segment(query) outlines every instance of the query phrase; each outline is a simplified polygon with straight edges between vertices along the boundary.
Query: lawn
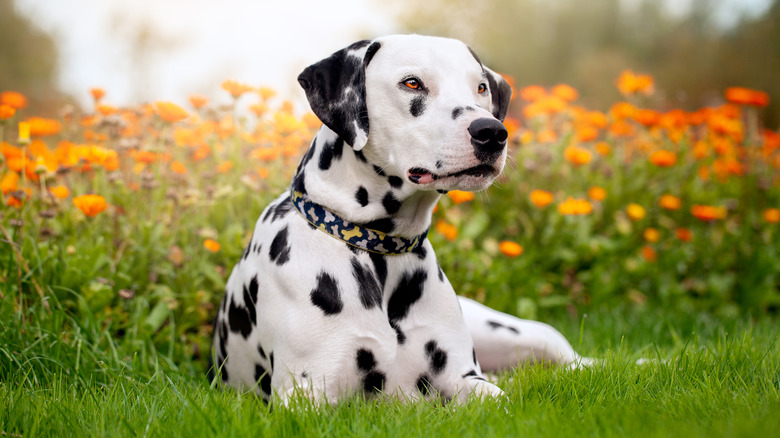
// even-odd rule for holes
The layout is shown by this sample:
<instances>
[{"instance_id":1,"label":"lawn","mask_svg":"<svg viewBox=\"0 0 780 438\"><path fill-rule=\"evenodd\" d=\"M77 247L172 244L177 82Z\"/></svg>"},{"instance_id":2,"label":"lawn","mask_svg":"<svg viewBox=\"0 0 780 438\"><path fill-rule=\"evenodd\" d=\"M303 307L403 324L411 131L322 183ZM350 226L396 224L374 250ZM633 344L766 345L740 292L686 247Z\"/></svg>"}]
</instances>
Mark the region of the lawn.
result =
<instances>
[{"instance_id":1,"label":"lawn","mask_svg":"<svg viewBox=\"0 0 780 438\"><path fill-rule=\"evenodd\" d=\"M159 369L139 372L108 350L97 348L86 340L90 327L77 326L71 339L61 339L62 329L73 324L36 308L23 325L18 314L5 305L2 314L2 382L0 386L0 429L10 436L107 436L257 436L437 436L451 434L462 436L703 436L772 436L780 427L780 346L777 341L778 324L774 320L720 319L703 316L665 316L663 311L638 313L622 308L592 313L579 322L565 316L553 321L581 352L600 359L595 367L579 370L538 366L522 367L496 376L508 400L473 401L461 407L434 400L407 405L397 401L352 399L335 406L312 407L306 400L298 400L289 408L271 408L252 394L212 388L203 375L164 365L172 358L161 357ZM636 358L654 359L649 364L635 365ZM18 331L20 324L28 328L23 334Z\"/></svg>"},{"instance_id":2,"label":"lawn","mask_svg":"<svg viewBox=\"0 0 780 438\"><path fill-rule=\"evenodd\" d=\"M753 90L727 89L723 105L692 111L652 109L653 78L626 71L616 82L626 99L601 112L579 106L577 91L566 85L520 88L506 123L510 133L509 164L495 186L480 194L452 191L440 200L429 236L455 290L501 311L545 321L562 331L580 353L599 359L592 368L523 367L495 376L508 397L455 406L436 400L411 404L388 400L354 400L316 408L299 399L290 409L266 406L253 395L213 387L205 380L213 319L231 268L241 255L261 210L285 188L320 121L269 90L228 81L222 87L232 96L230 105L214 105L194 95L187 109L164 101L125 109L112 106L105 91L94 89L95 107L84 111L70 108L49 119L26 113L24 95L0 93L0 425L0 436L103 435L157 436L222 435L387 435L391 434L661 436L767 436L780 430L780 351L777 341L780 292L780 133L759 126L758 115L769 96Z\"/></svg>"}]
</instances>

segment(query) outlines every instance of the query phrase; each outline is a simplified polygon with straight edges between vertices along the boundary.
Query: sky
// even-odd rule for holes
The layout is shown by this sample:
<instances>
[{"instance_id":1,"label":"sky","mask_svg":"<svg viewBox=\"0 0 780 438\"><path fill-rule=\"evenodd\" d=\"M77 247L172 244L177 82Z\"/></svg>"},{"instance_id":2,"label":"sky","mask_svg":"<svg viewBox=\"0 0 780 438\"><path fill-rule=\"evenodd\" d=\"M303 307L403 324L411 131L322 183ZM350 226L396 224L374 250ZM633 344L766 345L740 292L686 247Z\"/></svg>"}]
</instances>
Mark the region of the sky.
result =
<instances>
[{"instance_id":1,"label":"sky","mask_svg":"<svg viewBox=\"0 0 780 438\"><path fill-rule=\"evenodd\" d=\"M61 54L58 87L84 106L90 105L89 87L101 87L107 91L105 102L116 105L126 105L149 100L169 100L183 104L190 94L197 93L227 102L228 96L218 86L223 80L232 79L254 86L271 86L285 96L299 102L305 99L295 79L302 69L333 52L358 40L397 32L399 28L388 8L378 0L292 0L278 1L256 0L16 0L17 8L43 29L55 36ZM167 47L151 52L147 69L132 64L132 42L142 23L148 23ZM733 25L741 14L758 15L767 9L772 0L723 0L723 5L717 13L717 20L724 26ZM665 2L672 13L683 14L691 0L658 0ZM622 0L629 5L638 0Z\"/></svg>"}]
</instances>

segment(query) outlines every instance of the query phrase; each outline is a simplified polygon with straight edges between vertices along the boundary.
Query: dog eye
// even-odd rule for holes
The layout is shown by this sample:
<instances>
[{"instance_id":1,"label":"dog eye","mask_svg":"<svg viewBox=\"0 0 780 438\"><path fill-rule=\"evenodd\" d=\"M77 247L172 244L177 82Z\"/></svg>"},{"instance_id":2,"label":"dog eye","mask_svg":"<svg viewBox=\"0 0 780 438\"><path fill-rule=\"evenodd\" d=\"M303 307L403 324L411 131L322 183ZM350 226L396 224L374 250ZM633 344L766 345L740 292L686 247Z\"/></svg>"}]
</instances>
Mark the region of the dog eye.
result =
<instances>
[{"instance_id":1,"label":"dog eye","mask_svg":"<svg viewBox=\"0 0 780 438\"><path fill-rule=\"evenodd\" d=\"M478 94L482 94L487 90L487 86L483 83L481 83L478 88Z\"/></svg>"},{"instance_id":2,"label":"dog eye","mask_svg":"<svg viewBox=\"0 0 780 438\"><path fill-rule=\"evenodd\" d=\"M409 88L415 90L420 88L420 82L418 79L414 78L409 78L403 82L404 85Z\"/></svg>"}]
</instances>

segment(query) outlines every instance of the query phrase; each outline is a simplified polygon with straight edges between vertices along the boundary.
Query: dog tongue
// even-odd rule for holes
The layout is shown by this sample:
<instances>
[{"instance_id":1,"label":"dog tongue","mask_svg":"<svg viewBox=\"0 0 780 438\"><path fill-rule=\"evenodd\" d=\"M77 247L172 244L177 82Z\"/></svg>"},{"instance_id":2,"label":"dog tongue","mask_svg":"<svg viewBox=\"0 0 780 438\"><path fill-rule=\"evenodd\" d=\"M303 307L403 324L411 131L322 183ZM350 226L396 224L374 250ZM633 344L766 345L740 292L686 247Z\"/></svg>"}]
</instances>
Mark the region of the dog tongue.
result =
<instances>
[{"instance_id":1,"label":"dog tongue","mask_svg":"<svg viewBox=\"0 0 780 438\"><path fill-rule=\"evenodd\" d=\"M408 173L409 175L408 177L411 182L418 184L427 184L432 183L436 179L433 174L424 169L410 169Z\"/></svg>"}]
</instances>

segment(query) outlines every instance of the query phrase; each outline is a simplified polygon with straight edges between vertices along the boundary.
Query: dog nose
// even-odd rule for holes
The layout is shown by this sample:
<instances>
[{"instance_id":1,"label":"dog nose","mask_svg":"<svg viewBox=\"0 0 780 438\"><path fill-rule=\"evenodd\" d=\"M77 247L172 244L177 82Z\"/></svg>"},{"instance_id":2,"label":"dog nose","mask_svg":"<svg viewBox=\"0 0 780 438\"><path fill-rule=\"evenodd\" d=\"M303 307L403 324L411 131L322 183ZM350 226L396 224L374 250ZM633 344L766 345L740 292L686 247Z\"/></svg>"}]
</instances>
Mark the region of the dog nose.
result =
<instances>
[{"instance_id":1,"label":"dog nose","mask_svg":"<svg viewBox=\"0 0 780 438\"><path fill-rule=\"evenodd\" d=\"M474 147L477 158L483 161L491 161L495 160L505 147L508 134L507 130L501 122L493 118L480 118L471 122L468 128L471 137L471 142Z\"/></svg>"}]
</instances>

